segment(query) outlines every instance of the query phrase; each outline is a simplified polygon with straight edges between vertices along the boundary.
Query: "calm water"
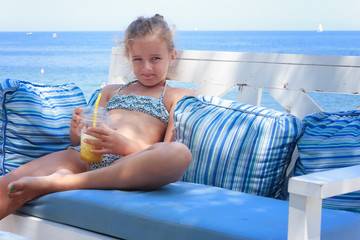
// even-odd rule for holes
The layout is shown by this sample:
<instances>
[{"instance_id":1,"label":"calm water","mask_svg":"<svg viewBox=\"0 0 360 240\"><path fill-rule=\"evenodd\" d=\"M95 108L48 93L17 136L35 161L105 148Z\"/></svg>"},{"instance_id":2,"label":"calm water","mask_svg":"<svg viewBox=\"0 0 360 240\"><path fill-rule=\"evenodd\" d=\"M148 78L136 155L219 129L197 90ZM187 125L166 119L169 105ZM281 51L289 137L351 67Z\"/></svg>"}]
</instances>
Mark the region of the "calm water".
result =
<instances>
[{"instance_id":1,"label":"calm water","mask_svg":"<svg viewBox=\"0 0 360 240\"><path fill-rule=\"evenodd\" d=\"M107 82L108 72L110 61L111 47L116 45L116 39L122 39L122 32L58 32L55 39L52 32L34 32L30 34L23 32L0 32L0 79L10 78L30 81L34 82L58 84L66 82L75 82L85 93L87 97L104 82ZM190 32L176 32L176 44L178 49L226 51L266 53L281 53L323 55L337 55L360 56L360 31L330 31L319 33L312 31L244 31L214 32L194 31ZM360 106L359 96L343 96L337 97L327 94L313 93L313 97L328 111L345 110ZM265 95L263 101L266 107L279 108L269 96ZM227 98L236 99L234 93L230 93Z\"/></svg>"}]
</instances>

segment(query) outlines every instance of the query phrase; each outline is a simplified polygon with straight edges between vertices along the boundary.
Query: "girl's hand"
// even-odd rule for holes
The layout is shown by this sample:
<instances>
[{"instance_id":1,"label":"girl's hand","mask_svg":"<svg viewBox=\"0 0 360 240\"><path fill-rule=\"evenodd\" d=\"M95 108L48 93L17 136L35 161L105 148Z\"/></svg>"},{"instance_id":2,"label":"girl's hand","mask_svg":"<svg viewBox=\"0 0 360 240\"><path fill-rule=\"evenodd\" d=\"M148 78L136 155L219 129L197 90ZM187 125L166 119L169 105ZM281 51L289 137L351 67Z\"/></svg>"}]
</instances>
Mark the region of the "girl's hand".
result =
<instances>
[{"instance_id":1,"label":"girl's hand","mask_svg":"<svg viewBox=\"0 0 360 240\"><path fill-rule=\"evenodd\" d=\"M70 129L70 134L74 134L76 136L80 137L81 133L81 129L83 126L82 122L81 124L81 119L80 114L81 114L83 110L80 108L76 108L75 107L74 112L71 118Z\"/></svg>"},{"instance_id":2,"label":"girl's hand","mask_svg":"<svg viewBox=\"0 0 360 240\"><path fill-rule=\"evenodd\" d=\"M92 145L103 148L100 150L92 150L93 153L98 154L111 154L126 155L122 146L126 146L127 144L128 139L122 135L116 132L116 131L105 125L103 125L99 127L92 127L86 130L84 133L99 139L102 141L86 139L85 142Z\"/></svg>"}]
</instances>

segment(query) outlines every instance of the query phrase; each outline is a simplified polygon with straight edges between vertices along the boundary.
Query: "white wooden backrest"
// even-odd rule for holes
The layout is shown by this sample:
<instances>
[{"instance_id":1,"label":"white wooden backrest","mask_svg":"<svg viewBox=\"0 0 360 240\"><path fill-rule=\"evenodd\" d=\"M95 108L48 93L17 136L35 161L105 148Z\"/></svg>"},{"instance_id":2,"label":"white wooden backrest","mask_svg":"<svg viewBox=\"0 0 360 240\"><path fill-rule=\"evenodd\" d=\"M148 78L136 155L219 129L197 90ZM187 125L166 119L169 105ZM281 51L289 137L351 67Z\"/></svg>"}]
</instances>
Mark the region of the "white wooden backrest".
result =
<instances>
[{"instance_id":1,"label":"white wooden backrest","mask_svg":"<svg viewBox=\"0 0 360 240\"><path fill-rule=\"evenodd\" d=\"M323 56L288 54L273 54L203 51L182 50L178 52L178 57L169 72L168 79L173 81L190 82L199 84L192 90L199 95L223 96L234 88L238 88L238 101L260 106L262 89L266 89L275 100L288 112L300 118L314 112L322 111L321 107L306 93L310 91L350 94L360 94L360 57L352 56ZM113 47L109 75L109 83L121 83L130 81L134 78L128 61L124 56L122 47Z\"/></svg>"}]
</instances>

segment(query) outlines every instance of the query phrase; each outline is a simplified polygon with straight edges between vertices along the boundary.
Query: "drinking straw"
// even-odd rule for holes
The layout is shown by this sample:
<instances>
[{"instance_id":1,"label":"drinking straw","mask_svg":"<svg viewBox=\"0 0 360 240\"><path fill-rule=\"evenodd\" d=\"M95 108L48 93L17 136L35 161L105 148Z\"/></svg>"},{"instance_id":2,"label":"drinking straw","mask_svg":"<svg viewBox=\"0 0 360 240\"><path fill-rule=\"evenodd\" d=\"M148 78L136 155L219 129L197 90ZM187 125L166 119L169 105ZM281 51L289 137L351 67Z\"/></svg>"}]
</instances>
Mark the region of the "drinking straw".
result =
<instances>
[{"instance_id":1,"label":"drinking straw","mask_svg":"<svg viewBox=\"0 0 360 240\"><path fill-rule=\"evenodd\" d=\"M98 106L101 96L101 94L100 92L95 103L94 117L93 126L94 127L96 127L97 114Z\"/></svg>"}]
</instances>

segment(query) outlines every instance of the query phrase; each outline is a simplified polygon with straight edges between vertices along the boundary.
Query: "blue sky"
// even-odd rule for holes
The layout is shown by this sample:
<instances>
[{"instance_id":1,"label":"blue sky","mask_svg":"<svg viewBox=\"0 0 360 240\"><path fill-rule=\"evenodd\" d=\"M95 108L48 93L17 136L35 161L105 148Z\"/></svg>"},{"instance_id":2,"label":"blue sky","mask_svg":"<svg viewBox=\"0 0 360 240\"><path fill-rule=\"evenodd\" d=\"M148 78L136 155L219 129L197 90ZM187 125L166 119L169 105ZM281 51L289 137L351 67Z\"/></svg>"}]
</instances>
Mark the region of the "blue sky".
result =
<instances>
[{"instance_id":1,"label":"blue sky","mask_svg":"<svg viewBox=\"0 0 360 240\"><path fill-rule=\"evenodd\" d=\"M176 25L176 30L310 30L314 30L321 23L325 30L360 30L360 0L233 0L103 0L0 0L0 31L77 31L81 30L88 31L120 31L125 29L129 23L138 16L150 16L156 13L162 14L170 24Z\"/></svg>"}]
</instances>

